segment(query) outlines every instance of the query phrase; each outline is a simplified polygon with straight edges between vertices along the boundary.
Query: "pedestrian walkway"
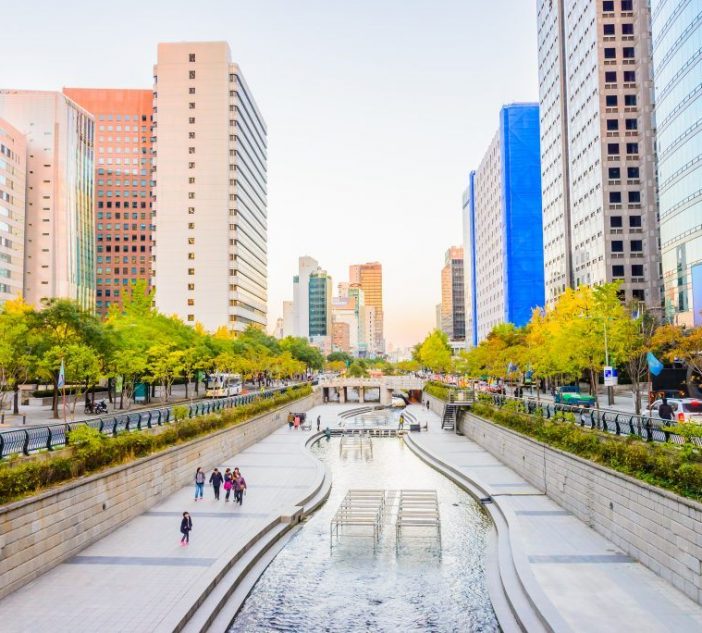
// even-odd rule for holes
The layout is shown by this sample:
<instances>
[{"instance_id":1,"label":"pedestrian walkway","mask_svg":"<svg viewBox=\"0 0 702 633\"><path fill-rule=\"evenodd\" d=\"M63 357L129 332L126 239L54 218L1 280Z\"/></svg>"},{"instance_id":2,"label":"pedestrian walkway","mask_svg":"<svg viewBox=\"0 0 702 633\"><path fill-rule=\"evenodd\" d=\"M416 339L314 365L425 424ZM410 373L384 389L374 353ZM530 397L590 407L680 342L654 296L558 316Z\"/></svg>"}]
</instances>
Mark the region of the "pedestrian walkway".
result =
<instances>
[{"instance_id":1,"label":"pedestrian walkway","mask_svg":"<svg viewBox=\"0 0 702 633\"><path fill-rule=\"evenodd\" d=\"M413 406L409 409L418 415L423 411L429 424L427 433L412 434L412 441L447 465L459 471L483 488L510 516L510 537L526 556L528 567L540 589L568 627L578 633L610 631L646 633L681 632L698 632L702 630L702 608L661 578L623 553L614 545L550 499L474 442L452 432L442 431L440 418L422 407Z\"/></svg>"},{"instance_id":2,"label":"pedestrian walkway","mask_svg":"<svg viewBox=\"0 0 702 633\"><path fill-rule=\"evenodd\" d=\"M325 476L323 465L304 448L310 432L293 431L286 426L220 465L219 469L239 467L249 486L242 507L224 500L224 490L220 491L221 501L215 501L212 488L207 484L204 501L194 502L194 484L173 491L169 498L84 550L79 555L56 567L36 580L0 601L0 620L3 633L49 631L53 633L110 632L148 633L173 630L174 626L202 594L215 573L228 562L258 533L288 509L301 503L319 488ZM193 522L190 546L181 548L179 528L183 510L191 513ZM321 413L324 425L331 422L331 407L317 407L307 413L312 421Z\"/></svg>"}]
</instances>

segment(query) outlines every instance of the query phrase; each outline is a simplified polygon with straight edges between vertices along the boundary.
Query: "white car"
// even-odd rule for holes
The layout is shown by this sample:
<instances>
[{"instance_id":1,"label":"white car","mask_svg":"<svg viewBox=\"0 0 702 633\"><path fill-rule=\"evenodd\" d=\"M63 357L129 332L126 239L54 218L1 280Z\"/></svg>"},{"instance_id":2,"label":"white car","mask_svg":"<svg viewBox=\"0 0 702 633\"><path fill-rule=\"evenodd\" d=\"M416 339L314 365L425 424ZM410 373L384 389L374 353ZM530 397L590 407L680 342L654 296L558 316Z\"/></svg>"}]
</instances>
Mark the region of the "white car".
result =
<instances>
[{"instance_id":1,"label":"white car","mask_svg":"<svg viewBox=\"0 0 702 633\"><path fill-rule=\"evenodd\" d=\"M673 419L670 423L689 423L702 424L702 400L687 398L678 399L670 398L667 401L673 410ZM658 412L663 400L656 400L648 409L650 416L656 418L660 417Z\"/></svg>"}]
</instances>

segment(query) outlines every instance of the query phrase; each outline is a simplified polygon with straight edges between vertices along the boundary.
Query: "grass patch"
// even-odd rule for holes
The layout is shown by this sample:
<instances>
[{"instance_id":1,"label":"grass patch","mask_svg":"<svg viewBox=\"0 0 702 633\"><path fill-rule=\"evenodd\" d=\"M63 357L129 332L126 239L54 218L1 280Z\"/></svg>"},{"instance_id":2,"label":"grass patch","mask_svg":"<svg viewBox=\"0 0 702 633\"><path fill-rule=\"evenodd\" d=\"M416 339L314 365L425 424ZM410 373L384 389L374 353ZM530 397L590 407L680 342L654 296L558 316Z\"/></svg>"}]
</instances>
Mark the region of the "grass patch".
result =
<instances>
[{"instance_id":1,"label":"grass patch","mask_svg":"<svg viewBox=\"0 0 702 633\"><path fill-rule=\"evenodd\" d=\"M290 389L271 398L263 399L219 412L191 419L182 419L170 425L160 427L161 433L153 433L145 430L121 434L116 437L107 436L92 428L85 426L78 427L70 433L70 452L42 459L18 462L14 459L0 465L0 504L5 504L37 493L45 488L113 466L134 460L225 428L236 426L251 418L312 394L312 387L307 385Z\"/></svg>"},{"instance_id":2,"label":"grass patch","mask_svg":"<svg viewBox=\"0 0 702 633\"><path fill-rule=\"evenodd\" d=\"M471 407L473 413L501 426L506 427L551 446L613 469L654 485L698 501L702 501L702 453L690 443L681 446L643 441L633 436L618 436L595 430L587 430L577 425L572 414L559 412L554 418L547 420L541 416L527 414L521 402L508 402L504 408L499 409L480 400Z\"/></svg>"}]
</instances>

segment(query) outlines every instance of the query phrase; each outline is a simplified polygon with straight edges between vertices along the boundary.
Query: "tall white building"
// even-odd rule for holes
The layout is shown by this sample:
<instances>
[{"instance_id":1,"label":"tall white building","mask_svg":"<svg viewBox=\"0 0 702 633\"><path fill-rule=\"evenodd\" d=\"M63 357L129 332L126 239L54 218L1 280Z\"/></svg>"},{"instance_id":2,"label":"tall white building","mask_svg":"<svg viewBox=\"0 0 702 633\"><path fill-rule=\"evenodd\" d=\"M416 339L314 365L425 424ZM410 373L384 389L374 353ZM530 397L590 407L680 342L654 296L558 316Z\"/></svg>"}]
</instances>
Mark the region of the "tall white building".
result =
<instances>
[{"instance_id":1,"label":"tall white building","mask_svg":"<svg viewBox=\"0 0 702 633\"><path fill-rule=\"evenodd\" d=\"M283 337L294 336L294 321L295 317L294 306L294 301L283 301Z\"/></svg>"},{"instance_id":2,"label":"tall white building","mask_svg":"<svg viewBox=\"0 0 702 633\"><path fill-rule=\"evenodd\" d=\"M0 304L7 300L23 296L24 258L26 172L26 140L23 134L5 120L0 119Z\"/></svg>"},{"instance_id":3,"label":"tall white building","mask_svg":"<svg viewBox=\"0 0 702 633\"><path fill-rule=\"evenodd\" d=\"M267 137L266 126L238 66L232 63L227 42L184 42L158 44L158 62L154 68L154 139L155 215L154 276L157 307L166 314L176 314L189 323L201 322L210 331L222 326L241 332L249 325L267 326Z\"/></svg>"},{"instance_id":4,"label":"tall white building","mask_svg":"<svg viewBox=\"0 0 702 633\"><path fill-rule=\"evenodd\" d=\"M538 33L544 256L546 300L551 303L569 286L594 285L621 280L623 299L659 307L661 299L660 264L656 193L651 60L651 25L649 3L645 0L538 0Z\"/></svg>"},{"instance_id":5,"label":"tall white building","mask_svg":"<svg viewBox=\"0 0 702 633\"><path fill-rule=\"evenodd\" d=\"M95 309L95 235L94 212L94 119L89 113L63 94L49 91L0 90L0 116L26 137L27 162L24 267L24 295L26 301L38 307L43 300L57 297L72 299L88 310Z\"/></svg>"}]
</instances>

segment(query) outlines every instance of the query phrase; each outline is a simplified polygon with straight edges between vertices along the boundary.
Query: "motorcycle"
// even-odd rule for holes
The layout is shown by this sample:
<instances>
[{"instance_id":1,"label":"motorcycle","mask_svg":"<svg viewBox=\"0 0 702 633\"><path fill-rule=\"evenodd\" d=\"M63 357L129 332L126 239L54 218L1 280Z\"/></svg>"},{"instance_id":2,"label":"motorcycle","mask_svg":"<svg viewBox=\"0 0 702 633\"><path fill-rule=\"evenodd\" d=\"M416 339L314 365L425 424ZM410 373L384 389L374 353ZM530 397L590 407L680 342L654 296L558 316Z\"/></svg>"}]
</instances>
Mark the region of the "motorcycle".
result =
<instances>
[{"instance_id":1,"label":"motorcycle","mask_svg":"<svg viewBox=\"0 0 702 633\"><path fill-rule=\"evenodd\" d=\"M103 400L95 403L87 402L85 406L84 413L87 414L100 414L108 412L108 408L106 402Z\"/></svg>"}]
</instances>

